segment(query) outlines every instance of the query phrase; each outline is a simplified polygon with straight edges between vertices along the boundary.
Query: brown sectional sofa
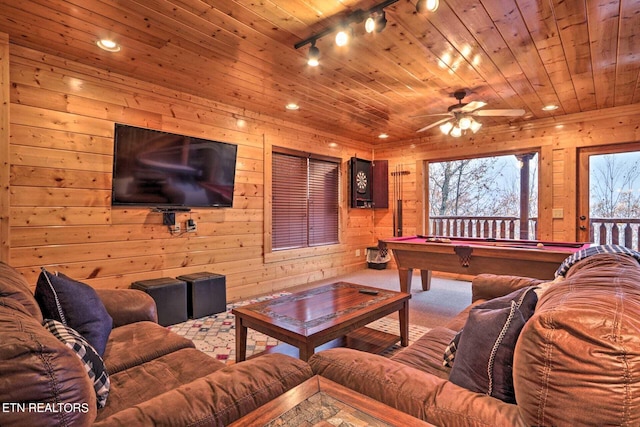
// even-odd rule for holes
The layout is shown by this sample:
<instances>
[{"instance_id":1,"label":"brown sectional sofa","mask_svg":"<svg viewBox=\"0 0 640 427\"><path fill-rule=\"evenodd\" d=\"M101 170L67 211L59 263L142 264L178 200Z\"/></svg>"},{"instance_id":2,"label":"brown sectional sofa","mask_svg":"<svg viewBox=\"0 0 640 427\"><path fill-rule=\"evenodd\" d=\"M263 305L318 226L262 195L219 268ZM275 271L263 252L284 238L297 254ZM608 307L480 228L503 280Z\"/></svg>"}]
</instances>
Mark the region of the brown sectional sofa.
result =
<instances>
[{"instance_id":1,"label":"brown sectional sofa","mask_svg":"<svg viewBox=\"0 0 640 427\"><path fill-rule=\"evenodd\" d=\"M157 324L155 304L147 294L136 290L96 290L114 322L103 356L104 364L109 375L110 388L105 407L97 409L96 392L78 356L43 327L42 313L28 284L14 268L0 262L0 426L222 426L228 424L310 378L314 374L305 362L283 355L267 355L228 367L194 348L193 343Z\"/></svg>"},{"instance_id":2,"label":"brown sectional sofa","mask_svg":"<svg viewBox=\"0 0 640 427\"><path fill-rule=\"evenodd\" d=\"M472 280L473 304L444 327L434 328L415 343L390 359L349 349L339 348L319 352L309 359L314 372L350 388L435 425L468 427L473 426L596 426L607 425L640 426L640 264L632 256L617 254L598 254L579 261L571 267L564 278L547 283L534 279L510 276L481 275ZM533 316L524 324L513 351L513 386L517 403L507 403L489 395L470 391L455 384L448 379L452 369L443 367L444 351L459 330L466 327L471 308L528 286L538 286L539 297ZM479 351L468 355L471 359L483 357Z\"/></svg>"}]
</instances>

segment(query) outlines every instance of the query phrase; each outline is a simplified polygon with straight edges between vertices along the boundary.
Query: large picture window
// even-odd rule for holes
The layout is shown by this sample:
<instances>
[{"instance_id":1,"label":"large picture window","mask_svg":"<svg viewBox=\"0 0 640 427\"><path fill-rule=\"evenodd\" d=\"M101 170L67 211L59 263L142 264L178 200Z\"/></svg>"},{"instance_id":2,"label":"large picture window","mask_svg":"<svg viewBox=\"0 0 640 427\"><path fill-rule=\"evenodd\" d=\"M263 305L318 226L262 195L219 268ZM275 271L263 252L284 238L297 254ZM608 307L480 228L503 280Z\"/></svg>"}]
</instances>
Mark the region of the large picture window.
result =
<instances>
[{"instance_id":1,"label":"large picture window","mask_svg":"<svg viewBox=\"0 0 640 427\"><path fill-rule=\"evenodd\" d=\"M429 229L431 234L460 237L537 239L538 174L538 153L523 154L433 162L429 163Z\"/></svg>"},{"instance_id":2,"label":"large picture window","mask_svg":"<svg viewBox=\"0 0 640 427\"><path fill-rule=\"evenodd\" d=\"M272 178L272 250L281 250L333 244L338 243L339 203L339 174L340 160L311 154L286 151L273 151Z\"/></svg>"}]
</instances>

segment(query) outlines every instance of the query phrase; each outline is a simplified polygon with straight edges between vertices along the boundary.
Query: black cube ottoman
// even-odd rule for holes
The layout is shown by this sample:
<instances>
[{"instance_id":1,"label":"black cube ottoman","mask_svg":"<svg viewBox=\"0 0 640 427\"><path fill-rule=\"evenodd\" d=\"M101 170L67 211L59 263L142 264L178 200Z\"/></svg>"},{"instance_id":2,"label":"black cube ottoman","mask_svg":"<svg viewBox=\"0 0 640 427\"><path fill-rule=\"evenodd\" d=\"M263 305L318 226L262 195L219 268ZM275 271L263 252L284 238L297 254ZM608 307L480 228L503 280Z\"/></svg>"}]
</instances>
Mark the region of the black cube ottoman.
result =
<instances>
[{"instance_id":1,"label":"black cube ottoman","mask_svg":"<svg viewBox=\"0 0 640 427\"><path fill-rule=\"evenodd\" d=\"M191 274L178 276L177 279L184 281L187 285L187 309L189 317L194 318L198 318L226 311L226 276L208 272L199 272Z\"/></svg>"},{"instance_id":2,"label":"black cube ottoman","mask_svg":"<svg viewBox=\"0 0 640 427\"><path fill-rule=\"evenodd\" d=\"M188 319L187 310L187 286L186 282L173 278L159 278L134 282L131 284L131 288L141 290L149 294L154 300L157 307L158 319L158 323L163 326L167 326L186 321Z\"/></svg>"}]
</instances>

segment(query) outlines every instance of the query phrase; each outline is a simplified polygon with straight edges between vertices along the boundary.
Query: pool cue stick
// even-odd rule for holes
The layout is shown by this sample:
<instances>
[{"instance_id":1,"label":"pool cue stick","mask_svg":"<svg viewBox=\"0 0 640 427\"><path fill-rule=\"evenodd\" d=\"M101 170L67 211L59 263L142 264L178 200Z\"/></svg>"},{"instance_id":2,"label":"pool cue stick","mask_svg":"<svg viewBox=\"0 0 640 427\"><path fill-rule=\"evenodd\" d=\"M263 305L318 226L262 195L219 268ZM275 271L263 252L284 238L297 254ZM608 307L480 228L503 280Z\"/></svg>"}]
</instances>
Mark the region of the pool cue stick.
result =
<instances>
[{"instance_id":1,"label":"pool cue stick","mask_svg":"<svg viewBox=\"0 0 640 427\"><path fill-rule=\"evenodd\" d=\"M398 180L398 203L397 201L398 207L398 236L401 237L403 230L402 217L403 211L402 213L403 208L402 203L402 189L403 191L402 185L403 181L402 174L402 165L398 165L399 169L397 170Z\"/></svg>"}]
</instances>

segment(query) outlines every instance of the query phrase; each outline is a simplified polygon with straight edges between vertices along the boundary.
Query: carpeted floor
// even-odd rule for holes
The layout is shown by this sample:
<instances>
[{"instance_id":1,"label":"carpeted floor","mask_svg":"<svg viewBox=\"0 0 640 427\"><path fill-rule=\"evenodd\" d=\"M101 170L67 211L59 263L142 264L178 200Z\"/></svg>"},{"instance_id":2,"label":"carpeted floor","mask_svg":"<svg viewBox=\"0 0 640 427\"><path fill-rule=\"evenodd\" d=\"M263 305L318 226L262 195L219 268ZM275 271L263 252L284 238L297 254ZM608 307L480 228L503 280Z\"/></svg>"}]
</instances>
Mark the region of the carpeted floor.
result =
<instances>
[{"instance_id":1,"label":"carpeted floor","mask_svg":"<svg viewBox=\"0 0 640 427\"><path fill-rule=\"evenodd\" d=\"M412 297L409 303L410 311L410 324L431 328L444 325L454 316L468 306L471 302L471 282L441 277L433 277L430 291L422 291L419 270L412 277ZM373 269L364 269L352 273L290 289L291 292L334 282L344 281L386 289L400 291L398 271L394 269L377 270Z\"/></svg>"},{"instance_id":2,"label":"carpeted floor","mask_svg":"<svg viewBox=\"0 0 640 427\"><path fill-rule=\"evenodd\" d=\"M444 324L471 303L471 286L469 282L433 277L430 291L421 291L419 272L413 276L412 297L409 303L410 311L410 344L431 328ZM186 322L168 327L173 331L194 341L198 349L225 363L233 363L235 359L235 319L231 312L232 308L290 293L282 292L276 294L266 295L249 300L228 304L226 312L199 319L191 319ZM364 269L357 272L297 287L289 290L293 292L339 281L344 281L392 290L399 290L399 279L397 270L388 269L384 270ZM278 341L261 333L249 329L247 343L247 356L257 353L278 345ZM397 314L395 313L368 325L373 328L396 334L398 333L398 325ZM401 349L399 344L386 351L383 355L388 356Z\"/></svg>"}]
</instances>

